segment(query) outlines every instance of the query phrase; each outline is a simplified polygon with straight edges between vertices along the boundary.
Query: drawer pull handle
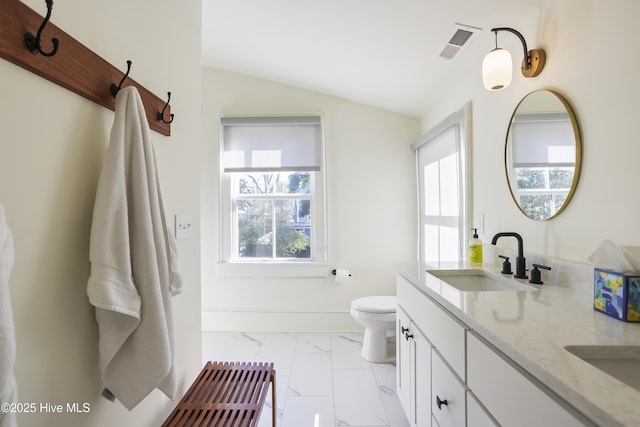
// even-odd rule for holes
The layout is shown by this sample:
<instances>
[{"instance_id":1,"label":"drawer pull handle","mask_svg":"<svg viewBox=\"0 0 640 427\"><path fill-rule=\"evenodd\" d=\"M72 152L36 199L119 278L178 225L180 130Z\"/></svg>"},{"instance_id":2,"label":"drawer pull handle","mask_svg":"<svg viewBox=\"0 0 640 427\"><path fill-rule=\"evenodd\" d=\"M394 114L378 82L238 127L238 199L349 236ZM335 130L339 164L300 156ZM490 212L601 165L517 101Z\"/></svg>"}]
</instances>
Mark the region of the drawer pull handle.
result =
<instances>
[{"instance_id":1,"label":"drawer pull handle","mask_svg":"<svg viewBox=\"0 0 640 427\"><path fill-rule=\"evenodd\" d=\"M408 341L408 340L413 338L414 336L413 334L409 334L408 331L405 335L406 340Z\"/></svg>"},{"instance_id":2,"label":"drawer pull handle","mask_svg":"<svg viewBox=\"0 0 640 427\"><path fill-rule=\"evenodd\" d=\"M438 395L437 397L436 395L436 402L439 410L443 404L448 406L448 402L445 398L445 400L441 400Z\"/></svg>"},{"instance_id":3,"label":"drawer pull handle","mask_svg":"<svg viewBox=\"0 0 640 427\"><path fill-rule=\"evenodd\" d=\"M401 327L401 333L404 334L409 331L409 328Z\"/></svg>"}]
</instances>

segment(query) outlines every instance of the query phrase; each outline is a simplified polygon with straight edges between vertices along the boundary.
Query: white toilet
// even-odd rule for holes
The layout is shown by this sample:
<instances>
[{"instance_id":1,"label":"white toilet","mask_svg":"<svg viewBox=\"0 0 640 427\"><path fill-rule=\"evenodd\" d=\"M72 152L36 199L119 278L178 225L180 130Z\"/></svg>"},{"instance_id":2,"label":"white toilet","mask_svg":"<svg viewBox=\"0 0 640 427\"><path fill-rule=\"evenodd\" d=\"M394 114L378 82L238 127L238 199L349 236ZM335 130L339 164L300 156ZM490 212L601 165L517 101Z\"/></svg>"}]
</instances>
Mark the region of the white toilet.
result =
<instances>
[{"instance_id":1,"label":"white toilet","mask_svg":"<svg viewBox=\"0 0 640 427\"><path fill-rule=\"evenodd\" d=\"M364 338L362 352L362 357L367 360L373 362L383 362L387 361L387 337L395 336L396 310L396 296L370 296L356 299L351 302L351 314L356 321L365 328Z\"/></svg>"}]
</instances>

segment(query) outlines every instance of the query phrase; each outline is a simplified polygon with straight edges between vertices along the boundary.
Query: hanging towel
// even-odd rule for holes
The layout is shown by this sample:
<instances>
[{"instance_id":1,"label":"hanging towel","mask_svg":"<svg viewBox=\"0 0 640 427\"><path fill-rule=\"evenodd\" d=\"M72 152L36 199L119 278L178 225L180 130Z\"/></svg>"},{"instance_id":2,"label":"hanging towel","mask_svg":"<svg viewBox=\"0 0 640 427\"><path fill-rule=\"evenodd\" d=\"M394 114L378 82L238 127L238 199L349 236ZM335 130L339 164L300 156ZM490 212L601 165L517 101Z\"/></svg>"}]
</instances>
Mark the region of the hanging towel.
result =
<instances>
[{"instance_id":1,"label":"hanging towel","mask_svg":"<svg viewBox=\"0 0 640 427\"><path fill-rule=\"evenodd\" d=\"M154 389L158 388L170 398L174 398L177 388L177 381L174 365L174 341L171 296L181 293L182 281L179 271L175 238L167 226L150 132L141 98L135 86L120 89L116 97L115 117L108 147L99 180L94 208L90 240L91 271L87 289L90 302L94 306L99 332L99 366L106 395L114 396L130 411Z\"/></svg>"},{"instance_id":2,"label":"hanging towel","mask_svg":"<svg viewBox=\"0 0 640 427\"><path fill-rule=\"evenodd\" d=\"M17 403L16 385L14 373L15 355L16 357L15 335L9 289L9 278L14 262L14 250L11 232L6 222L5 210L0 203L0 403ZM12 427L17 426L15 412L0 411L0 427Z\"/></svg>"}]
</instances>

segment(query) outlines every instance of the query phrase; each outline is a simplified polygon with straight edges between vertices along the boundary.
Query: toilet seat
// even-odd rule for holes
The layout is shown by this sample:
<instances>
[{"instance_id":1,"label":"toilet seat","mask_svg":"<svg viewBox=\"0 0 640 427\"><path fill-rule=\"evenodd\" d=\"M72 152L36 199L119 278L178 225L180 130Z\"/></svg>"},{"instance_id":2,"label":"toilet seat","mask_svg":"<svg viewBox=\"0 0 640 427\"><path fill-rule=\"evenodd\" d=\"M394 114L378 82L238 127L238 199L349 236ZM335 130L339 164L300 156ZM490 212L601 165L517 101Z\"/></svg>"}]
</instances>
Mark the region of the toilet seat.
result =
<instances>
[{"instance_id":1,"label":"toilet seat","mask_svg":"<svg viewBox=\"0 0 640 427\"><path fill-rule=\"evenodd\" d=\"M370 296L356 299L351 302L351 308L363 312L379 314L389 314L396 313L397 300L395 296Z\"/></svg>"}]
</instances>

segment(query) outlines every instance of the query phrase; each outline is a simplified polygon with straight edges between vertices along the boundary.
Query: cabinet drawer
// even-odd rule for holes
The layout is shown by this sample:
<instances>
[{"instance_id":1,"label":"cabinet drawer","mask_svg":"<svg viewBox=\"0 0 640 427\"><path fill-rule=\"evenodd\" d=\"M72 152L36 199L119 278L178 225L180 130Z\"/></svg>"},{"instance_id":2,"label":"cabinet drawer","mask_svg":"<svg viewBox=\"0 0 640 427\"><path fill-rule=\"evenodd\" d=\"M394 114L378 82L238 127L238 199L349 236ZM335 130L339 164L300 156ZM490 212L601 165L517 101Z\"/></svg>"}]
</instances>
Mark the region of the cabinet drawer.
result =
<instances>
[{"instance_id":1,"label":"cabinet drawer","mask_svg":"<svg viewBox=\"0 0 640 427\"><path fill-rule=\"evenodd\" d=\"M465 427L466 410L465 397L466 389L459 381L442 360L437 351L432 350L432 389L431 410L440 427L452 427L456 426Z\"/></svg>"},{"instance_id":2,"label":"cabinet drawer","mask_svg":"<svg viewBox=\"0 0 640 427\"><path fill-rule=\"evenodd\" d=\"M543 385L538 386L535 379L514 366L473 334L469 332L467 341L468 349L468 375L467 384L474 394L500 424L506 426L559 426L568 427L589 425L582 421L582 417L565 404L560 402L560 398L546 392Z\"/></svg>"},{"instance_id":3,"label":"cabinet drawer","mask_svg":"<svg viewBox=\"0 0 640 427\"><path fill-rule=\"evenodd\" d=\"M416 326L422 330L428 339L438 350L460 378L466 381L465 356L465 332L467 328L460 322L445 311L441 306L419 291L408 281L401 276L397 276L397 296L398 302L409 314Z\"/></svg>"}]
</instances>

